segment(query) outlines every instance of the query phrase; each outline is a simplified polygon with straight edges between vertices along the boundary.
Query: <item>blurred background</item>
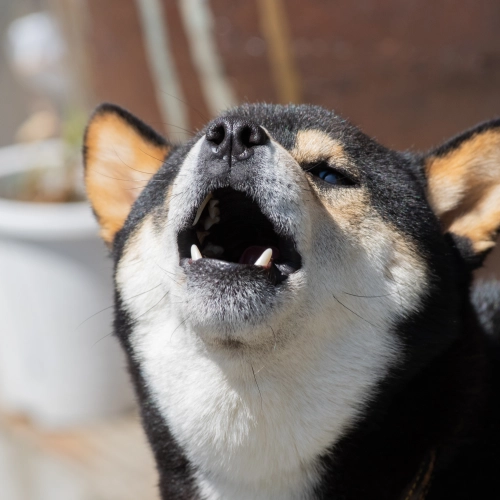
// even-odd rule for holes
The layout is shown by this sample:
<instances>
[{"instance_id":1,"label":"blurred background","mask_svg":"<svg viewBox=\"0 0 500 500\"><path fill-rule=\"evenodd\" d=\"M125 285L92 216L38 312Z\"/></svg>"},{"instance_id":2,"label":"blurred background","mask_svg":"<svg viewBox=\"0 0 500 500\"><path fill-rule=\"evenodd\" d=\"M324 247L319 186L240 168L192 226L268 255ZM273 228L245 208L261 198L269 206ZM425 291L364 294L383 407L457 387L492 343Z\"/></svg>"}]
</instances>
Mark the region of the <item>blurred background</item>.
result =
<instances>
[{"instance_id":1,"label":"blurred background","mask_svg":"<svg viewBox=\"0 0 500 500\"><path fill-rule=\"evenodd\" d=\"M220 111L239 102L301 102L319 104L337 111L383 144L397 149L426 150L474 124L500 115L500 2L494 0L313 0L18 0L0 0L0 318L0 498L7 500L156 500L156 474L139 423L120 352L111 334L111 267L87 203L81 181L80 142L88 115L97 103L108 100L127 108L173 141L183 141ZM479 276L500 278L500 252L493 252Z\"/></svg>"}]
</instances>

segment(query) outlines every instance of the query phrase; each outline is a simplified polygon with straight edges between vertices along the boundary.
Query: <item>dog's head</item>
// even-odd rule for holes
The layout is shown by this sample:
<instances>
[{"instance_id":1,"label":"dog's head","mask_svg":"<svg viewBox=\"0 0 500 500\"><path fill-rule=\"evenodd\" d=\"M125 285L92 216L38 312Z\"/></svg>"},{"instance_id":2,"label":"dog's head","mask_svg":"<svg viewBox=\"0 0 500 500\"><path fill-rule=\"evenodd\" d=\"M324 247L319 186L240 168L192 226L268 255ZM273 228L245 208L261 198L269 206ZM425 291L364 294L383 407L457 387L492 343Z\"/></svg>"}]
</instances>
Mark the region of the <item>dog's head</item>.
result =
<instances>
[{"instance_id":1,"label":"dog's head","mask_svg":"<svg viewBox=\"0 0 500 500\"><path fill-rule=\"evenodd\" d=\"M446 291L448 303L454 286L455 251L457 246L469 261L491 249L500 219L500 173L497 166L500 153L500 123L495 122L462 135L424 158L395 152L383 147L334 114L318 107L254 105L239 107L214 120L187 145L175 148L122 109L106 105L97 110L87 130L85 148L87 190L107 243L113 247L116 260L118 289L125 301L162 281L160 292L170 294L158 308L169 307L206 342L233 348L273 346L297 335L311 336L316 329L328 329L332 335L354 335L358 324L387 329L428 305L430 296ZM135 271L122 272L125 260Z\"/></svg>"},{"instance_id":2,"label":"dog's head","mask_svg":"<svg viewBox=\"0 0 500 500\"><path fill-rule=\"evenodd\" d=\"M88 195L114 257L117 311L116 329L133 362L139 365L149 391L193 461L214 469L220 459L222 471L238 469L243 477L262 478L277 468L292 471L323 453L357 418L391 369L410 377L459 335L459 318L472 270L493 246L500 219L500 120L484 124L454 139L425 156L388 150L330 111L310 106L245 105L230 111L211 122L186 145L173 146L123 109L104 104L94 113L85 137L85 173ZM250 434L257 414L266 416L259 425L262 441ZM216 461L212 454L222 439L229 443ZM261 380L257 400L248 385ZM213 416L228 411L224 425ZM250 464L248 456L261 457Z\"/></svg>"}]
</instances>

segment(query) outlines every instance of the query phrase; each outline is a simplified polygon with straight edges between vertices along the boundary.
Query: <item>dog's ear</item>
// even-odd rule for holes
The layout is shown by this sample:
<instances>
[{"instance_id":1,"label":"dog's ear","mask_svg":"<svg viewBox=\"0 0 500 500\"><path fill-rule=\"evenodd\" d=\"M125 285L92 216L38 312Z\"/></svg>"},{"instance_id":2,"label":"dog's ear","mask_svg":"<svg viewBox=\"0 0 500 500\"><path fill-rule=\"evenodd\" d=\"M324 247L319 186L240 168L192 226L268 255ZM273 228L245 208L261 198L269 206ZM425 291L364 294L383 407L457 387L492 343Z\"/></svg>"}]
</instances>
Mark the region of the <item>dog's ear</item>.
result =
<instances>
[{"instance_id":1,"label":"dog's ear","mask_svg":"<svg viewBox=\"0 0 500 500\"><path fill-rule=\"evenodd\" d=\"M122 227L135 200L151 178L162 165L170 148L166 141L137 118L121 108L108 104L103 104L96 109L87 127L84 142L85 181L87 194L101 227L101 235L107 244L111 244L116 234Z\"/></svg>"},{"instance_id":2,"label":"dog's ear","mask_svg":"<svg viewBox=\"0 0 500 500\"><path fill-rule=\"evenodd\" d=\"M480 264L487 252L494 247L500 224L500 119L482 124L454 138L429 154L423 159L427 181L428 199L433 209L439 218L445 233L450 233L465 258L476 265Z\"/></svg>"}]
</instances>

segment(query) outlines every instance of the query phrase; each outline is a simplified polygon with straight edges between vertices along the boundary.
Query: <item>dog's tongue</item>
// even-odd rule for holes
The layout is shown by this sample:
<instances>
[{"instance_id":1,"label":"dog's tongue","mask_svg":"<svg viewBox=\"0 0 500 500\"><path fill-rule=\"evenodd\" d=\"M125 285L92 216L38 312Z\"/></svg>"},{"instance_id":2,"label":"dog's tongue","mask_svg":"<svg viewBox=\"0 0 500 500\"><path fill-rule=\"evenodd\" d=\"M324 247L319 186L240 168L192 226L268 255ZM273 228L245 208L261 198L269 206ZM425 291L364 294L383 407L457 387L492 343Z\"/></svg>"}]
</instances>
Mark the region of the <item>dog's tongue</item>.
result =
<instances>
[{"instance_id":1,"label":"dog's tongue","mask_svg":"<svg viewBox=\"0 0 500 500\"><path fill-rule=\"evenodd\" d=\"M267 248L272 248L272 259L276 260L279 256L279 250L274 247L255 246L251 246L246 248L239 260L239 264L244 264L253 265Z\"/></svg>"}]
</instances>

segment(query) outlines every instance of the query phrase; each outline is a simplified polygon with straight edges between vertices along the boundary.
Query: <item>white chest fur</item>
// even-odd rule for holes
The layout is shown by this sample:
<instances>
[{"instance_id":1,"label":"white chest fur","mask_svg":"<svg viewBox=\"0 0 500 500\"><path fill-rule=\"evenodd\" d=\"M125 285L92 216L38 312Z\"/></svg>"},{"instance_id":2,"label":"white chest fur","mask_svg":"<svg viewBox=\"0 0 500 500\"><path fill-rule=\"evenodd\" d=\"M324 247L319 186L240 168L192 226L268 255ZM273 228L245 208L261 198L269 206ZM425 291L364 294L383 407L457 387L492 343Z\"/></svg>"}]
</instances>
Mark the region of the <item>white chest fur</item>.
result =
<instances>
[{"instance_id":1,"label":"white chest fur","mask_svg":"<svg viewBox=\"0 0 500 500\"><path fill-rule=\"evenodd\" d=\"M208 499L299 499L306 498L317 477L317 459L331 444L335 443L353 422L366 400L369 390L385 373L388 360L384 340L368 331L349 338L339 337L336 342L327 342L328 332L315 332L314 336L293 342L287 349L269 353L258 361L246 359L240 355L224 360L209 352L189 331L178 326L180 321L164 310L156 313L156 321L137 326L134 332L134 345L150 390L176 439L198 471L200 486ZM364 345L364 355L355 349L352 338Z\"/></svg>"}]
</instances>

